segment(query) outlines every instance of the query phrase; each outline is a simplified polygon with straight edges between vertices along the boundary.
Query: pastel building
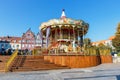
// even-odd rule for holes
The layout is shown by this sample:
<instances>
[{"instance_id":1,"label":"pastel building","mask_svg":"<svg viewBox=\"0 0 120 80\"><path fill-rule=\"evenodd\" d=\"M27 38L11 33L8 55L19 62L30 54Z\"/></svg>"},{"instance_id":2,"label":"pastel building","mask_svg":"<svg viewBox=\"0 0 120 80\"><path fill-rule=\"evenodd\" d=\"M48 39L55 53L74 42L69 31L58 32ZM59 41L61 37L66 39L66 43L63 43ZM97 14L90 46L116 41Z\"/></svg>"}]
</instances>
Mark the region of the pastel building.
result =
<instances>
[{"instance_id":1,"label":"pastel building","mask_svg":"<svg viewBox=\"0 0 120 80\"><path fill-rule=\"evenodd\" d=\"M20 49L21 47L21 43L20 45L21 41L21 37L17 37L8 36L4 37L0 37L0 50L1 48L8 49Z\"/></svg>"},{"instance_id":2,"label":"pastel building","mask_svg":"<svg viewBox=\"0 0 120 80\"><path fill-rule=\"evenodd\" d=\"M45 47L46 45L46 40L44 35L43 35L39 32L38 34L37 32L36 39L36 43L35 47Z\"/></svg>"},{"instance_id":3,"label":"pastel building","mask_svg":"<svg viewBox=\"0 0 120 80\"><path fill-rule=\"evenodd\" d=\"M33 32L32 33L31 29L29 29L24 33L23 33L22 37L7 36L1 37L0 38L0 49L3 48L6 50L7 49L17 49L22 50L20 49L24 50L26 49L30 50L34 49L35 46L41 46L41 42L39 38L39 34L38 33L36 37Z\"/></svg>"},{"instance_id":4,"label":"pastel building","mask_svg":"<svg viewBox=\"0 0 120 80\"><path fill-rule=\"evenodd\" d=\"M23 50L27 49L30 50L34 49L34 48L36 44L36 38L34 34L31 30L32 29L28 29L25 34L24 32L21 39L22 40L21 45L21 49Z\"/></svg>"},{"instance_id":5,"label":"pastel building","mask_svg":"<svg viewBox=\"0 0 120 80\"><path fill-rule=\"evenodd\" d=\"M13 38L10 43L12 49L21 49L21 37L13 37Z\"/></svg>"},{"instance_id":6,"label":"pastel building","mask_svg":"<svg viewBox=\"0 0 120 80\"><path fill-rule=\"evenodd\" d=\"M106 40L96 41L98 42L93 42L92 45L98 46L100 43L105 44L103 45L108 46L112 48L113 49L115 49L112 44L112 39L116 38L114 37L116 36L112 36L108 39Z\"/></svg>"},{"instance_id":7,"label":"pastel building","mask_svg":"<svg viewBox=\"0 0 120 80\"><path fill-rule=\"evenodd\" d=\"M42 42L39 31L36 36L36 46L35 44L36 48L38 46L42 46Z\"/></svg>"}]
</instances>

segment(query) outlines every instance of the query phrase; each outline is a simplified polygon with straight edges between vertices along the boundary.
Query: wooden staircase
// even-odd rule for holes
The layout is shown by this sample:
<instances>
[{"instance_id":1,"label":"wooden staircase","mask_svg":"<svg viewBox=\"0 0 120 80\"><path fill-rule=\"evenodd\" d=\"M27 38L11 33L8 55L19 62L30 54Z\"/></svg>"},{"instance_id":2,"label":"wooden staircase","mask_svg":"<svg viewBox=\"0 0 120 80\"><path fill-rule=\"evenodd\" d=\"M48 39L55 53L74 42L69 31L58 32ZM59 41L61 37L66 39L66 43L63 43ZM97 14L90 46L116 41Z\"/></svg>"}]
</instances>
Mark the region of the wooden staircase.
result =
<instances>
[{"instance_id":1,"label":"wooden staircase","mask_svg":"<svg viewBox=\"0 0 120 80\"><path fill-rule=\"evenodd\" d=\"M44 61L44 56L29 56L19 55L21 56L17 56L17 58L13 61L10 71L14 71L12 72L17 71L35 71L44 70L59 69L68 69L68 67L58 65L51 63L47 61Z\"/></svg>"},{"instance_id":2,"label":"wooden staircase","mask_svg":"<svg viewBox=\"0 0 120 80\"><path fill-rule=\"evenodd\" d=\"M6 56L2 55L1 57L0 55L0 72L4 72L5 70L6 62L9 60L10 56Z\"/></svg>"}]
</instances>

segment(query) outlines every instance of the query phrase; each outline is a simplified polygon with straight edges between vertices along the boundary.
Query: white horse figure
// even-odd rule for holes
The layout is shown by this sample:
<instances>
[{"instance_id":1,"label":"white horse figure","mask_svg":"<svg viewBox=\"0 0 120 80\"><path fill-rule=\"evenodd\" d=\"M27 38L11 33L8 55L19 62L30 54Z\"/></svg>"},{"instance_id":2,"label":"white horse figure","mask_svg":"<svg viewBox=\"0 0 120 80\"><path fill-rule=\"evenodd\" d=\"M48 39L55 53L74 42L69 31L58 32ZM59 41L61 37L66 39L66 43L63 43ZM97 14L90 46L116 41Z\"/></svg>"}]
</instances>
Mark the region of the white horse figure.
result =
<instances>
[{"instance_id":1,"label":"white horse figure","mask_svg":"<svg viewBox=\"0 0 120 80\"><path fill-rule=\"evenodd\" d=\"M74 53L76 51L75 47L76 49L75 39L72 43L73 51Z\"/></svg>"},{"instance_id":2,"label":"white horse figure","mask_svg":"<svg viewBox=\"0 0 120 80\"><path fill-rule=\"evenodd\" d=\"M64 45L64 51L67 52L68 52L68 46Z\"/></svg>"}]
</instances>

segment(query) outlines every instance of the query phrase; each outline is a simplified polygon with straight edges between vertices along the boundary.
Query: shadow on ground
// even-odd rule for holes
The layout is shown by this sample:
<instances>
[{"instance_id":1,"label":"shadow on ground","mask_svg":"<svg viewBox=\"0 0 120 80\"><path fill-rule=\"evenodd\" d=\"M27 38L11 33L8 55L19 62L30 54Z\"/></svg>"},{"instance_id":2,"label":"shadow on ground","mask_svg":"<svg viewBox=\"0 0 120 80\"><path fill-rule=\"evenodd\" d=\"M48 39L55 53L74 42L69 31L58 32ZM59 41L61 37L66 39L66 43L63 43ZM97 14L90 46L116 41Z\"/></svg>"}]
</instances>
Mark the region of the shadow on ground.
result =
<instances>
[{"instance_id":1,"label":"shadow on ground","mask_svg":"<svg viewBox=\"0 0 120 80\"><path fill-rule=\"evenodd\" d=\"M116 77L116 80L120 80L120 75L107 75L103 76L97 76L87 77L83 77L71 78L66 78L63 80L72 80L85 79L92 79L96 78L109 77Z\"/></svg>"}]
</instances>

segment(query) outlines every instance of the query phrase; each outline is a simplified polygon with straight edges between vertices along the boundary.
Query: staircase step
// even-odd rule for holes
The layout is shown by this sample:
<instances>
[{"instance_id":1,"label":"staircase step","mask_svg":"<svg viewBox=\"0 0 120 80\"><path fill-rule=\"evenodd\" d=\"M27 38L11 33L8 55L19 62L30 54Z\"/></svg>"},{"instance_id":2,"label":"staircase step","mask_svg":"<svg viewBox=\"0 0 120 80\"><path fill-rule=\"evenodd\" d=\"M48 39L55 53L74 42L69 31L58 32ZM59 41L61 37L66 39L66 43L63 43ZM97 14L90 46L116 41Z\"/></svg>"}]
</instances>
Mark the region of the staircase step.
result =
<instances>
[{"instance_id":1,"label":"staircase step","mask_svg":"<svg viewBox=\"0 0 120 80\"><path fill-rule=\"evenodd\" d=\"M0 71L1 72L5 72L5 70L3 69L1 70Z\"/></svg>"},{"instance_id":2,"label":"staircase step","mask_svg":"<svg viewBox=\"0 0 120 80\"><path fill-rule=\"evenodd\" d=\"M40 68L32 67L34 68L26 67L20 67L17 69L12 71L34 71L47 70L60 69L68 69L70 68L62 67L53 67L55 68L48 67L50 68L46 67L48 68L42 67L44 68Z\"/></svg>"},{"instance_id":3,"label":"staircase step","mask_svg":"<svg viewBox=\"0 0 120 80\"><path fill-rule=\"evenodd\" d=\"M4 72L5 70L6 63L10 57L11 56L0 55L0 62L1 60L0 65L0 72Z\"/></svg>"},{"instance_id":4,"label":"staircase step","mask_svg":"<svg viewBox=\"0 0 120 80\"><path fill-rule=\"evenodd\" d=\"M68 69L68 67L65 67L51 63L47 61L44 61L44 57L42 56L18 56L16 59L16 61L15 59L11 69L13 70L11 71L34 71L45 70L58 69Z\"/></svg>"}]
</instances>

